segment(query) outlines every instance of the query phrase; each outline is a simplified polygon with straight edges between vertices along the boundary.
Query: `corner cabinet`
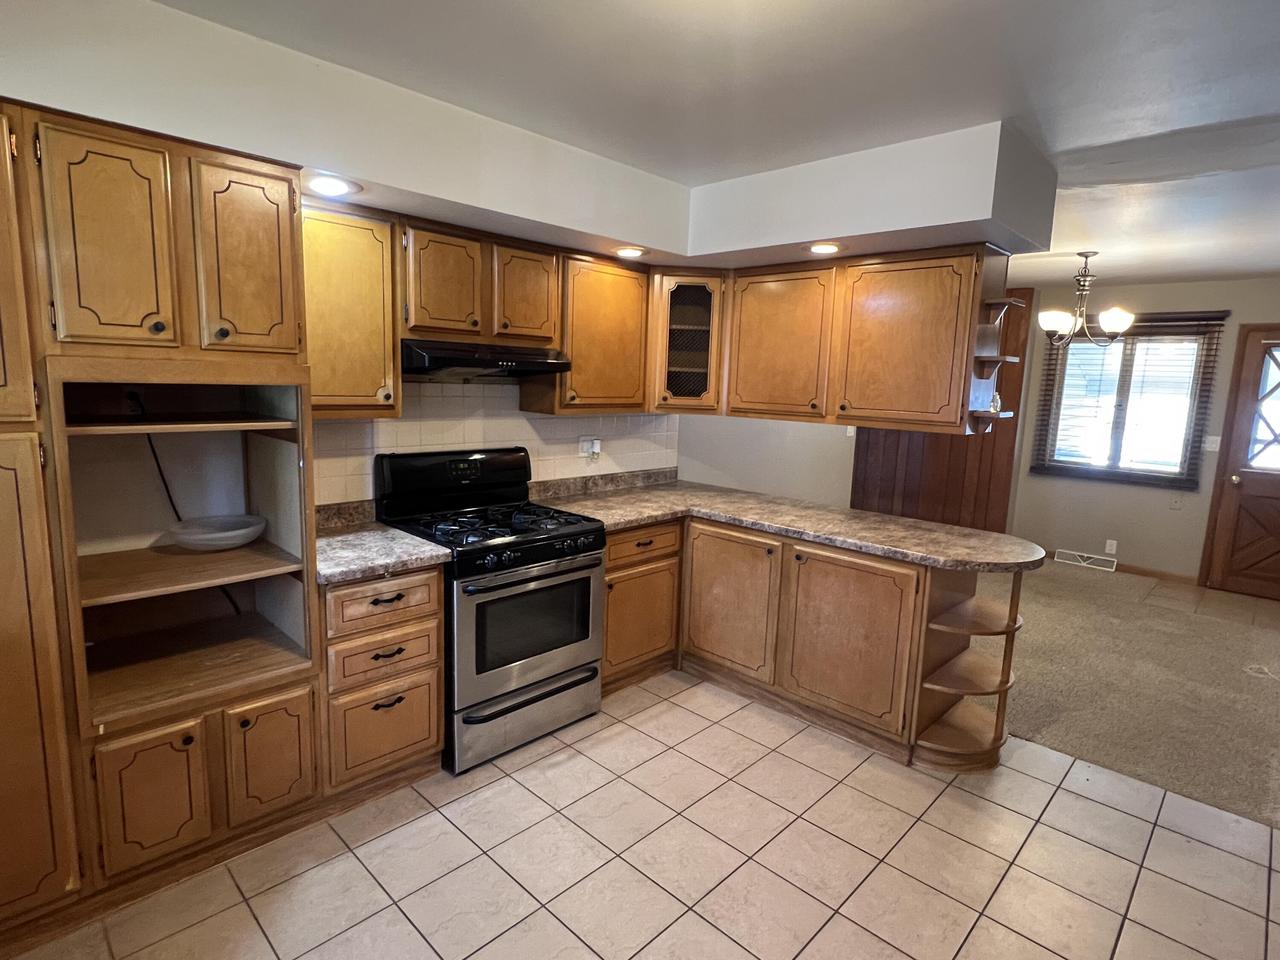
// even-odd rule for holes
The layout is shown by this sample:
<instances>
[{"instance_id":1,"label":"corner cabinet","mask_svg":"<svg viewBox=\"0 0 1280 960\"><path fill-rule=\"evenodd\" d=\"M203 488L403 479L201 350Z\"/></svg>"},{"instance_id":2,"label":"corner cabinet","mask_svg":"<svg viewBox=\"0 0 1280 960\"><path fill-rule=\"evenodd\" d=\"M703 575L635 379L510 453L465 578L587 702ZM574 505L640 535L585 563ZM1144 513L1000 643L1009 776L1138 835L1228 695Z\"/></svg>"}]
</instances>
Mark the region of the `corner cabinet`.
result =
<instances>
[{"instance_id":1,"label":"corner cabinet","mask_svg":"<svg viewBox=\"0 0 1280 960\"><path fill-rule=\"evenodd\" d=\"M655 409L677 412L714 412L718 409L721 381L724 277L717 275L660 275L653 276L653 301L652 312L654 367L653 389Z\"/></svg>"}]
</instances>

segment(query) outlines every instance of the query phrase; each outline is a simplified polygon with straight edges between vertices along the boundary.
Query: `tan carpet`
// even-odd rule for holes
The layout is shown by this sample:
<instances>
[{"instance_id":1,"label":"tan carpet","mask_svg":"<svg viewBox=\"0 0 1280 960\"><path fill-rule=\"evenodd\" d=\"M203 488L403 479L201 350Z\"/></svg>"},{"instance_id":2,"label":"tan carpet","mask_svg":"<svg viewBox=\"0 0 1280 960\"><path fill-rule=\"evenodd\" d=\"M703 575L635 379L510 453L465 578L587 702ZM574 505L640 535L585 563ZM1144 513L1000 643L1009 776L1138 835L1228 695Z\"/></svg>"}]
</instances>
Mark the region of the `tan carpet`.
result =
<instances>
[{"instance_id":1,"label":"tan carpet","mask_svg":"<svg viewBox=\"0 0 1280 960\"><path fill-rule=\"evenodd\" d=\"M1170 609L1141 601L1157 583L1152 578L1098 572L1050 563L1024 578L1022 610L1027 624L1018 637L1015 658L1016 685L1010 697L1009 732L1258 821L1280 826L1280 630ZM988 586L1007 591L1007 578L991 578Z\"/></svg>"}]
</instances>

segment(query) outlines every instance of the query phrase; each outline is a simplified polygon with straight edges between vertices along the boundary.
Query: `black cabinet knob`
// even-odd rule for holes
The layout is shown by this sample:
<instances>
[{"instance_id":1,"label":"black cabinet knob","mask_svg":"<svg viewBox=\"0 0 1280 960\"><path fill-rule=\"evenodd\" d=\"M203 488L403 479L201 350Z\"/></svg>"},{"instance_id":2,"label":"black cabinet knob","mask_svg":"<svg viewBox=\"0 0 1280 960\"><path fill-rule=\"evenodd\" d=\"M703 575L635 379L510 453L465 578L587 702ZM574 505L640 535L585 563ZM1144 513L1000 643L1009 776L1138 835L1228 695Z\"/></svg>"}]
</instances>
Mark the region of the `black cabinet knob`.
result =
<instances>
[{"instance_id":1,"label":"black cabinet knob","mask_svg":"<svg viewBox=\"0 0 1280 960\"><path fill-rule=\"evenodd\" d=\"M240 720L239 725L241 729L248 729L251 725L251 720L244 718Z\"/></svg>"},{"instance_id":2,"label":"black cabinet knob","mask_svg":"<svg viewBox=\"0 0 1280 960\"><path fill-rule=\"evenodd\" d=\"M812 410L817 410L819 405L815 402L810 402L809 407Z\"/></svg>"},{"instance_id":3,"label":"black cabinet knob","mask_svg":"<svg viewBox=\"0 0 1280 960\"><path fill-rule=\"evenodd\" d=\"M848 405L843 403L839 405L839 410L843 412L848 410Z\"/></svg>"},{"instance_id":4,"label":"black cabinet knob","mask_svg":"<svg viewBox=\"0 0 1280 960\"><path fill-rule=\"evenodd\" d=\"M472 316L469 320L469 325L472 327L479 327L479 320Z\"/></svg>"},{"instance_id":5,"label":"black cabinet knob","mask_svg":"<svg viewBox=\"0 0 1280 960\"><path fill-rule=\"evenodd\" d=\"M216 330L215 335L218 339L223 340L229 338L230 334L229 328L225 327L221 327Z\"/></svg>"},{"instance_id":6,"label":"black cabinet knob","mask_svg":"<svg viewBox=\"0 0 1280 960\"><path fill-rule=\"evenodd\" d=\"M385 392L382 396L383 401L387 401L388 402L392 400L392 394L389 392Z\"/></svg>"},{"instance_id":7,"label":"black cabinet knob","mask_svg":"<svg viewBox=\"0 0 1280 960\"><path fill-rule=\"evenodd\" d=\"M155 320L150 326L150 331L154 334L158 334L163 333L167 328L165 321Z\"/></svg>"},{"instance_id":8,"label":"black cabinet knob","mask_svg":"<svg viewBox=\"0 0 1280 960\"><path fill-rule=\"evenodd\" d=\"M190 746L194 744L195 740L194 736L188 734L182 738L181 743L184 746Z\"/></svg>"},{"instance_id":9,"label":"black cabinet knob","mask_svg":"<svg viewBox=\"0 0 1280 960\"><path fill-rule=\"evenodd\" d=\"M501 325L502 329L509 329L510 327L510 323L506 321L504 321Z\"/></svg>"}]
</instances>

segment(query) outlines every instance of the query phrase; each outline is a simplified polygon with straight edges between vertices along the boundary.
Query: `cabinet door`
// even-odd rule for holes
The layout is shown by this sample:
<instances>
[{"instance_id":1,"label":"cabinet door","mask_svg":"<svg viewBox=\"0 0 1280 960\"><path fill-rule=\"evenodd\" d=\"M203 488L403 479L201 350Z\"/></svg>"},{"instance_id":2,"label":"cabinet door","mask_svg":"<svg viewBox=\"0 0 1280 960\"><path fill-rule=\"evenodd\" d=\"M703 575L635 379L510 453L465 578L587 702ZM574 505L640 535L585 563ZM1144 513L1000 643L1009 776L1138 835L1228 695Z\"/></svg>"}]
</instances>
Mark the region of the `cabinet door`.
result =
<instances>
[{"instance_id":1,"label":"cabinet door","mask_svg":"<svg viewBox=\"0 0 1280 960\"><path fill-rule=\"evenodd\" d=\"M413 230L409 242L409 329L421 334L437 332L481 334L483 273L482 244L477 241Z\"/></svg>"},{"instance_id":2,"label":"cabinet door","mask_svg":"<svg viewBox=\"0 0 1280 960\"><path fill-rule=\"evenodd\" d=\"M568 406L644 409L645 404L646 332L646 277L642 274L609 264L567 260L565 270L565 316L564 349L572 362L571 370L563 376L561 401Z\"/></svg>"},{"instance_id":3,"label":"cabinet door","mask_svg":"<svg viewBox=\"0 0 1280 960\"><path fill-rule=\"evenodd\" d=\"M303 239L306 325L311 376L311 399L314 407L354 407L395 410L394 378L397 367L392 270L392 224L383 220L326 211L309 209L303 211Z\"/></svg>"},{"instance_id":4,"label":"cabinet door","mask_svg":"<svg viewBox=\"0 0 1280 960\"><path fill-rule=\"evenodd\" d=\"M107 875L115 874L210 837L211 829L206 752L203 720L196 719L98 745L94 752L104 862Z\"/></svg>"},{"instance_id":5,"label":"cabinet door","mask_svg":"<svg viewBox=\"0 0 1280 960\"><path fill-rule=\"evenodd\" d=\"M29 349L13 174L10 150L2 149L0 160L0 420L33 420L35 415L31 365ZM0 142L7 147L10 141L9 117L0 114Z\"/></svg>"},{"instance_id":6,"label":"cabinet door","mask_svg":"<svg viewBox=\"0 0 1280 960\"><path fill-rule=\"evenodd\" d=\"M36 437L15 435L0 438L0 541L7 545L5 562L0 563L0 725L0 806L9 822L0 841L0 916L22 913L79 887L66 750L49 553L44 524L44 508Z\"/></svg>"},{"instance_id":7,"label":"cabinet door","mask_svg":"<svg viewBox=\"0 0 1280 960\"><path fill-rule=\"evenodd\" d=\"M177 344L175 263L170 188L170 157L163 148L111 132L92 133L43 121L36 126L42 150L41 171L57 338L61 340L132 344L143 343Z\"/></svg>"},{"instance_id":8,"label":"cabinet door","mask_svg":"<svg viewBox=\"0 0 1280 960\"><path fill-rule=\"evenodd\" d=\"M689 556L685 597L688 612L686 622L686 649L767 684L773 682L775 645L780 581L781 542L772 538L695 522L691 523L687 548Z\"/></svg>"},{"instance_id":9,"label":"cabinet door","mask_svg":"<svg viewBox=\"0 0 1280 960\"><path fill-rule=\"evenodd\" d=\"M544 341L554 341L558 333L560 310L556 256L501 246L494 246L494 307L491 333L497 336L516 336Z\"/></svg>"},{"instance_id":10,"label":"cabinet door","mask_svg":"<svg viewBox=\"0 0 1280 960\"><path fill-rule=\"evenodd\" d=\"M606 677L674 650L677 638L679 579L680 562L677 557L609 574L606 578L607 597L605 643L602 673Z\"/></svg>"},{"instance_id":11,"label":"cabinet door","mask_svg":"<svg viewBox=\"0 0 1280 960\"><path fill-rule=\"evenodd\" d=\"M735 283L729 401L729 412L771 414L821 418L825 413L830 346L834 311L835 268L800 272L742 277Z\"/></svg>"},{"instance_id":12,"label":"cabinet door","mask_svg":"<svg viewBox=\"0 0 1280 960\"><path fill-rule=\"evenodd\" d=\"M313 700L310 687L288 692L226 710L224 716L229 823L234 826L300 802L315 793L315 770Z\"/></svg>"},{"instance_id":13,"label":"cabinet door","mask_svg":"<svg viewBox=\"0 0 1280 960\"><path fill-rule=\"evenodd\" d=\"M335 785L372 776L392 766L417 758L424 758L440 748L443 722L439 667L332 698L329 703L330 782Z\"/></svg>"},{"instance_id":14,"label":"cabinet door","mask_svg":"<svg viewBox=\"0 0 1280 960\"><path fill-rule=\"evenodd\" d=\"M914 626L918 572L909 566L843 552L787 545L785 561L779 634L778 685L810 703L894 733L904 730L909 657Z\"/></svg>"},{"instance_id":15,"label":"cabinet door","mask_svg":"<svg viewBox=\"0 0 1280 960\"><path fill-rule=\"evenodd\" d=\"M293 181L285 175L266 175L230 165L193 158L191 162L201 334L204 347L240 350L296 352L298 343L294 257Z\"/></svg>"},{"instance_id":16,"label":"cabinet door","mask_svg":"<svg viewBox=\"0 0 1280 960\"><path fill-rule=\"evenodd\" d=\"M723 281L717 277L695 277L665 276L656 284L655 303L659 313L655 320L656 367L658 383L654 386L657 397L656 406L662 409L714 411L718 407L721 362L721 345L720 340Z\"/></svg>"},{"instance_id":17,"label":"cabinet door","mask_svg":"<svg viewBox=\"0 0 1280 960\"><path fill-rule=\"evenodd\" d=\"M966 369L971 348L972 304L975 257L961 257L847 267L846 278L846 306L833 395L836 416L841 419L959 424L967 401Z\"/></svg>"}]
</instances>

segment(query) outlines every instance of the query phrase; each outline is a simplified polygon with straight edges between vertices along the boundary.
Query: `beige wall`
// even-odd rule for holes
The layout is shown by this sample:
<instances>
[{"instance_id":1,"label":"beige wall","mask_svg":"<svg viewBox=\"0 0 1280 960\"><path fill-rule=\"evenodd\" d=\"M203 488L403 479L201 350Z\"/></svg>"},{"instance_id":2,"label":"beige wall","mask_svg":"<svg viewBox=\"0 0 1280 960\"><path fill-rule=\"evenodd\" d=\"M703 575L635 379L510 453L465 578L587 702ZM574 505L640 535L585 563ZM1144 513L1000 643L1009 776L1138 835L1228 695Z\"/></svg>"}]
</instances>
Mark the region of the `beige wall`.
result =
<instances>
[{"instance_id":1,"label":"beige wall","mask_svg":"<svg viewBox=\"0 0 1280 960\"><path fill-rule=\"evenodd\" d=\"M1205 451L1199 491L1175 491L1080 479L1029 475L1036 410L1042 377L1043 337L1033 330L1022 422L1017 484L1010 532L1052 549L1065 548L1103 555L1105 539L1117 539L1119 563L1185 576L1198 575L1218 454ZM1280 277L1252 279L1119 286L1100 281L1094 296L1099 308L1118 303L1136 312L1230 310L1215 381L1208 435L1221 437L1238 327L1247 323L1280 322ZM1040 304L1060 306L1071 302L1069 288L1041 290Z\"/></svg>"}]
</instances>

